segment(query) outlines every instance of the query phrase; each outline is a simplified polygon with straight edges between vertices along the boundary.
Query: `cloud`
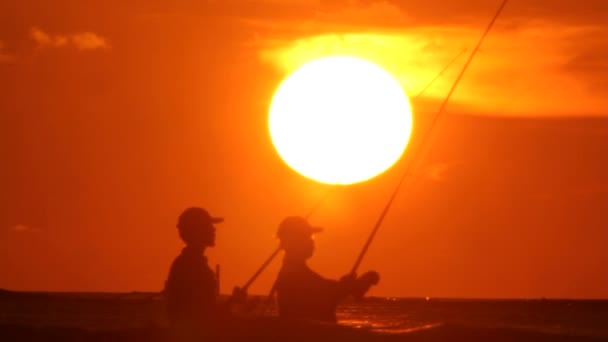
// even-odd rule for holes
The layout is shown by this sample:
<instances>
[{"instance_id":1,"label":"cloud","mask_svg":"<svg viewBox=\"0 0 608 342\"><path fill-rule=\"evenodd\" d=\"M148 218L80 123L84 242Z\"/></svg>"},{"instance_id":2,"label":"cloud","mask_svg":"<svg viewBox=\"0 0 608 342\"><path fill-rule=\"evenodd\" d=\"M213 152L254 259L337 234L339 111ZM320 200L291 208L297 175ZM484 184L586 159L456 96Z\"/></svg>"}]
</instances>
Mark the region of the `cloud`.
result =
<instances>
[{"instance_id":1,"label":"cloud","mask_svg":"<svg viewBox=\"0 0 608 342\"><path fill-rule=\"evenodd\" d=\"M11 55L5 52L4 51L4 44L1 40L0 42L0 63L10 62L14 60L14 56Z\"/></svg>"},{"instance_id":2,"label":"cloud","mask_svg":"<svg viewBox=\"0 0 608 342\"><path fill-rule=\"evenodd\" d=\"M37 27L33 27L30 31L30 36L37 44L41 48L51 47L58 48L71 46L76 48L79 50L89 50L106 49L110 47L106 39L92 32L84 32L66 35L50 34Z\"/></svg>"},{"instance_id":3,"label":"cloud","mask_svg":"<svg viewBox=\"0 0 608 342\"><path fill-rule=\"evenodd\" d=\"M313 35L326 32L349 32L354 29L365 30L395 27L399 27L411 22L411 18L396 6L386 2L375 2L366 4L352 4L344 6L308 6L314 9L312 17L308 18L302 18L295 23L293 18L284 20L278 19L261 19L256 17L243 19L244 22L259 29L266 30L282 31L286 32Z\"/></svg>"},{"instance_id":4,"label":"cloud","mask_svg":"<svg viewBox=\"0 0 608 342\"><path fill-rule=\"evenodd\" d=\"M50 46L53 47L58 47L65 46L68 40L66 36L62 36L58 35L54 36L50 35L38 28L35 27L30 30L30 36L39 46L44 47Z\"/></svg>"},{"instance_id":5,"label":"cloud","mask_svg":"<svg viewBox=\"0 0 608 342\"><path fill-rule=\"evenodd\" d=\"M16 225L9 228L9 229L14 232L19 233L28 233L39 232L42 230L41 229L33 227L23 224L18 224Z\"/></svg>"},{"instance_id":6,"label":"cloud","mask_svg":"<svg viewBox=\"0 0 608 342\"><path fill-rule=\"evenodd\" d=\"M526 21L519 15L505 13L497 22L470 66L452 97L448 110L491 115L520 116L608 115L608 87L605 37L608 33L608 25L599 23L588 24L558 17L534 18L526 11ZM354 3L332 11L320 9L313 18L283 21L274 20L246 19L246 23L256 30L256 35L249 43L263 62L273 65L283 73L287 74L309 60L330 55L350 55L367 59L380 65L396 77L408 94L415 95L451 60L463 49L475 46L487 22L478 17L473 23L465 22L423 24L390 2ZM419 110L422 104L434 104L427 109L436 110L434 103L442 101L466 59L462 58L425 93L425 98L413 106Z\"/></svg>"},{"instance_id":7,"label":"cloud","mask_svg":"<svg viewBox=\"0 0 608 342\"><path fill-rule=\"evenodd\" d=\"M82 33L76 34L71 37L73 43L78 49L83 50L92 50L102 48L107 48L108 45L105 39L91 32L86 32Z\"/></svg>"},{"instance_id":8,"label":"cloud","mask_svg":"<svg viewBox=\"0 0 608 342\"><path fill-rule=\"evenodd\" d=\"M331 11L319 11L313 21L319 23L333 23L345 26L356 27L356 26L369 28L372 27L385 27L402 26L412 21L407 15L396 6L387 2L376 2L367 4L352 5L343 7L339 10Z\"/></svg>"}]
</instances>

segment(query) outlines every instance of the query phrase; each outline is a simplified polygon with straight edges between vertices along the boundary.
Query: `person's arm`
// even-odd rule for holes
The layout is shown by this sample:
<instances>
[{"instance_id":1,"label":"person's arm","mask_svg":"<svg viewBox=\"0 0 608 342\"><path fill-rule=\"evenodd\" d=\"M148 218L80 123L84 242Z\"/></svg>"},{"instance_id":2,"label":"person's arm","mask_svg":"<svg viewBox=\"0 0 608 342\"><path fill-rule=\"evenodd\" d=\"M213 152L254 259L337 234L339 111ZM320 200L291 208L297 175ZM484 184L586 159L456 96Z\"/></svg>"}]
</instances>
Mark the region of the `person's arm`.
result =
<instances>
[{"instance_id":1,"label":"person's arm","mask_svg":"<svg viewBox=\"0 0 608 342\"><path fill-rule=\"evenodd\" d=\"M339 297L342 299L350 295L356 298L362 298L372 285L376 285L379 281L379 274L374 271L368 271L361 276L357 278L355 274L350 273L342 277L338 283L338 289Z\"/></svg>"},{"instance_id":2,"label":"person's arm","mask_svg":"<svg viewBox=\"0 0 608 342\"><path fill-rule=\"evenodd\" d=\"M374 271L368 271L358 278L352 292L353 297L359 299L363 297L371 287L373 285L377 285L380 279L379 274Z\"/></svg>"},{"instance_id":3,"label":"person's arm","mask_svg":"<svg viewBox=\"0 0 608 342\"><path fill-rule=\"evenodd\" d=\"M352 294L355 288L357 283L357 279L355 274L350 273L342 277L337 283L337 294L338 300L342 300Z\"/></svg>"}]
</instances>

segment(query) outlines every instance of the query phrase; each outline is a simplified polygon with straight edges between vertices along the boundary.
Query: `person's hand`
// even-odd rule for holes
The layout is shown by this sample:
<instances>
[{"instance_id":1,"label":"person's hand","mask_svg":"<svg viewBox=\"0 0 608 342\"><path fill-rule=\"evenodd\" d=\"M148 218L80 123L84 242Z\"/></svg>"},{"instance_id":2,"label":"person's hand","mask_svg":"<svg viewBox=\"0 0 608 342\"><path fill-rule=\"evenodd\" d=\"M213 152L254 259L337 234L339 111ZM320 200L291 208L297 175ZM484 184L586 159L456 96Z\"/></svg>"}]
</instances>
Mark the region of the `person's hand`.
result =
<instances>
[{"instance_id":1,"label":"person's hand","mask_svg":"<svg viewBox=\"0 0 608 342\"><path fill-rule=\"evenodd\" d=\"M367 284L369 284L369 286L373 285L377 285L380 279L379 273L375 271L369 271L365 273L357 280Z\"/></svg>"},{"instance_id":2,"label":"person's hand","mask_svg":"<svg viewBox=\"0 0 608 342\"><path fill-rule=\"evenodd\" d=\"M375 271L368 271L361 276L356 280L356 284L353 292L353 296L358 299L362 298L372 285L377 285L380 279L379 274Z\"/></svg>"}]
</instances>

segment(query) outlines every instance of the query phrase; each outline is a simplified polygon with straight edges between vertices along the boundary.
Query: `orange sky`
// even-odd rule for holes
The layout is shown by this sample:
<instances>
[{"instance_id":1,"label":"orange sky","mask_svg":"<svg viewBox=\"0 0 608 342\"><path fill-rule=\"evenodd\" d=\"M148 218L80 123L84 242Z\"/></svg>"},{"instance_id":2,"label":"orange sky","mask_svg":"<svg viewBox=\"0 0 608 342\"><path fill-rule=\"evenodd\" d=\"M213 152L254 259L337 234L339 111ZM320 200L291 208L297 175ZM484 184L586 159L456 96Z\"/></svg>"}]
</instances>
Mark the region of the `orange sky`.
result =
<instances>
[{"instance_id":1,"label":"orange sky","mask_svg":"<svg viewBox=\"0 0 608 342\"><path fill-rule=\"evenodd\" d=\"M331 54L348 54L368 58L392 72L413 96L462 48L472 48L499 3L491 1L236 1L133 1L128 6L119 1L59 1L44 3L27 0L0 5L0 204L0 287L20 290L151 291L161 290L169 265L182 246L174 228L177 215L187 206L200 205L227 219L218 230L217 247L209 252L211 264L222 264L222 291L244 283L276 246L275 229L284 215L305 214L329 188L298 175L282 162L272 147L266 124L268 107L273 91L288 72L311 58ZM464 77L432 141L432 147L407 187L402 190L361 267L380 271L382 282L370 294L384 296L608 298L608 229L608 161L607 35L608 3L602 0L574 1L535 0L510 2ZM464 56L415 106L413 141L404 158L386 173L366 183L336 189L310 221L327 229L317 237L317 252L310 264L324 275L337 278L348 271L405 166L412 150L463 62ZM250 288L253 293L267 293L278 267L278 261Z\"/></svg>"}]
</instances>

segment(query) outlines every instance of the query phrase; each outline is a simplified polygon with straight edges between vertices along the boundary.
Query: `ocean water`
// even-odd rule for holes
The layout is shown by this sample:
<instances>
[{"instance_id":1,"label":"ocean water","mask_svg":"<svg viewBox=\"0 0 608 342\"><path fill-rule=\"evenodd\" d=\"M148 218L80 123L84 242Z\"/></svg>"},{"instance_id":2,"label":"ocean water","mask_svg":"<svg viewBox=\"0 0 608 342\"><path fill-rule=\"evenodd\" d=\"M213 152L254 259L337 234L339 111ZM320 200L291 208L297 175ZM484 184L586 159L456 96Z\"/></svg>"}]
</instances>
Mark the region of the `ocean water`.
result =
<instances>
[{"instance_id":1,"label":"ocean water","mask_svg":"<svg viewBox=\"0 0 608 342\"><path fill-rule=\"evenodd\" d=\"M454 324L478 327L505 328L547 333L603 337L608 338L608 300L490 300L367 298L361 301L346 302L338 308L338 318L340 323L348 326L369 328L377 331L398 333L426 329L447 324ZM126 293L122 294L102 293L0 293L0 325L21 325L41 327L48 326L74 327L97 330L138 328L152 326L163 326L167 325L164 302L158 295L143 293ZM250 315L276 315L275 307L259 297L253 297Z\"/></svg>"}]
</instances>

